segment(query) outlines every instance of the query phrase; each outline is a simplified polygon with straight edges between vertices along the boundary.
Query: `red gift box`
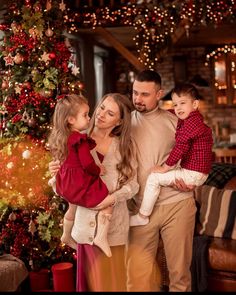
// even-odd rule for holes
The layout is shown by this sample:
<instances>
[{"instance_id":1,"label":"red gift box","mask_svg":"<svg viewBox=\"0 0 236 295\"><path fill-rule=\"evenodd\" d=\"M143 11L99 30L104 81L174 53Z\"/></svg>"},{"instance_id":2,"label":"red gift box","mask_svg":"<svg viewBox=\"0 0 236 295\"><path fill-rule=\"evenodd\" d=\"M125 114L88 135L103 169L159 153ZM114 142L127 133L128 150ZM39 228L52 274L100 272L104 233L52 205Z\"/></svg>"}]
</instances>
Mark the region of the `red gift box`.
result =
<instances>
[{"instance_id":1,"label":"red gift box","mask_svg":"<svg viewBox=\"0 0 236 295\"><path fill-rule=\"evenodd\" d=\"M75 290L75 285L73 269L73 264L68 262L62 262L60 263L54 264L51 269L52 270L53 280L54 291L57 292L74 292Z\"/></svg>"},{"instance_id":2,"label":"red gift box","mask_svg":"<svg viewBox=\"0 0 236 295\"><path fill-rule=\"evenodd\" d=\"M38 271L32 271L29 273L30 283L30 287L32 292L39 291L43 289L50 289L50 271L47 269L41 269Z\"/></svg>"}]
</instances>

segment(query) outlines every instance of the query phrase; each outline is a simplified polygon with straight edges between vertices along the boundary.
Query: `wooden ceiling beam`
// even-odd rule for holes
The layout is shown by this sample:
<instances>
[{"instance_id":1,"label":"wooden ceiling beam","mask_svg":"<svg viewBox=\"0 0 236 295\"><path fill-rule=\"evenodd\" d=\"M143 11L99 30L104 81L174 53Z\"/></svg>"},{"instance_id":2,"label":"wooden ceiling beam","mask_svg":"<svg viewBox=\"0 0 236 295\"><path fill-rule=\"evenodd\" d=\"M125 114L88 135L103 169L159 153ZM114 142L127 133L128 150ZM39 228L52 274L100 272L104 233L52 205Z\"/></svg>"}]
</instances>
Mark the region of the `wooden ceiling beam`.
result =
<instances>
[{"instance_id":1,"label":"wooden ceiling beam","mask_svg":"<svg viewBox=\"0 0 236 295\"><path fill-rule=\"evenodd\" d=\"M188 36L190 28L190 24L191 25L188 20L184 19L179 23L179 24L177 28L175 30L171 35L171 37L173 45L175 45L183 36L184 35L186 34Z\"/></svg>"},{"instance_id":2,"label":"wooden ceiling beam","mask_svg":"<svg viewBox=\"0 0 236 295\"><path fill-rule=\"evenodd\" d=\"M136 56L120 43L110 32L102 27L96 27L96 32L98 33L113 47L126 59L127 59L129 63L130 63L139 71L143 70L145 67L139 60Z\"/></svg>"},{"instance_id":3,"label":"wooden ceiling beam","mask_svg":"<svg viewBox=\"0 0 236 295\"><path fill-rule=\"evenodd\" d=\"M171 38L173 46L181 39L184 34L186 34L186 27L185 29L186 22L181 21L179 25L171 35ZM158 59L163 58L168 55L170 48L167 47L167 48L160 50L157 54Z\"/></svg>"}]
</instances>

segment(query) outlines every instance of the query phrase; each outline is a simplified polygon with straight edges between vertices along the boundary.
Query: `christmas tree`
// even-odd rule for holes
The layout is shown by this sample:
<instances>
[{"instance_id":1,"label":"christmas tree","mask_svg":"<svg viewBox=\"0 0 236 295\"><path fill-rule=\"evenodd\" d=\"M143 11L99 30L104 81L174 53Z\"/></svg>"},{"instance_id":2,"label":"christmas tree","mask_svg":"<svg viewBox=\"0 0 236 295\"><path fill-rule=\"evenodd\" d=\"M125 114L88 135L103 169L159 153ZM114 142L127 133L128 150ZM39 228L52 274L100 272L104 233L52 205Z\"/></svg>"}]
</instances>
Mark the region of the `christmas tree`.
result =
<instances>
[{"instance_id":1,"label":"christmas tree","mask_svg":"<svg viewBox=\"0 0 236 295\"><path fill-rule=\"evenodd\" d=\"M72 258L72 249L66 247L60 243L60 237L62 232L61 223L67 205L59 196L55 196L48 184L49 177L48 164L50 160L50 155L46 148L46 140L50 126L52 114L57 100L64 94L73 92L78 93L82 92L83 85L79 78L79 70L73 58L69 41L65 36L64 16L66 9L64 1L42 0L37 1L29 0L9 1L4 20L0 25L0 30L4 32L0 45L0 172L0 247L3 251L11 254L23 260L29 268L33 269L45 266L50 267L54 262Z\"/></svg>"}]
</instances>

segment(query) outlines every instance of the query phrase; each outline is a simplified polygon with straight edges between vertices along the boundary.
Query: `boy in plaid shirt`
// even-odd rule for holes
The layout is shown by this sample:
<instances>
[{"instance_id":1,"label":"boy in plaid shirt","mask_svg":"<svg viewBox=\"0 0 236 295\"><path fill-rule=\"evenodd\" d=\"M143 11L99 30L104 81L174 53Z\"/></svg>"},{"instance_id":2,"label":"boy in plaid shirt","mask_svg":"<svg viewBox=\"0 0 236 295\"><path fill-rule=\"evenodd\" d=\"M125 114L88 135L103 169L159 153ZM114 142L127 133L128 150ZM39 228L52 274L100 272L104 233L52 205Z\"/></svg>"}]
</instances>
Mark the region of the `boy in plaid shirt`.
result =
<instances>
[{"instance_id":1,"label":"boy in plaid shirt","mask_svg":"<svg viewBox=\"0 0 236 295\"><path fill-rule=\"evenodd\" d=\"M194 185L198 186L203 184L206 180L211 169L212 161L212 149L213 141L212 130L203 121L203 117L198 110L199 100L199 95L197 89L191 84L186 83L177 85L172 91L172 99L174 110L169 110L175 113L178 118L178 122L175 137L176 142L165 163L161 166L157 165L152 168L146 183L143 199L138 214L134 215L130 217L130 226L146 225L149 221L149 217L152 213L153 207L157 199L160 192L160 186L167 186L172 184L177 179L182 178L186 185ZM179 162L180 166L176 167Z\"/></svg>"}]
</instances>

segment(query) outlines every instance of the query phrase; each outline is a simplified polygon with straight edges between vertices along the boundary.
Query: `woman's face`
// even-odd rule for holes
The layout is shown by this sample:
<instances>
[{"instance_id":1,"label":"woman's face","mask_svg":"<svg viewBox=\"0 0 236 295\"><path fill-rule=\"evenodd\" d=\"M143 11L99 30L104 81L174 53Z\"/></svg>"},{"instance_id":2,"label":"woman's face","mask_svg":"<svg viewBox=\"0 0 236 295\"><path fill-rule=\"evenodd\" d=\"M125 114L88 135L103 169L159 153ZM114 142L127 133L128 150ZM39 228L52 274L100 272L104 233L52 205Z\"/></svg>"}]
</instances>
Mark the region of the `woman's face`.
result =
<instances>
[{"instance_id":1,"label":"woman's face","mask_svg":"<svg viewBox=\"0 0 236 295\"><path fill-rule=\"evenodd\" d=\"M111 129L111 130L120 123L120 112L119 107L112 97L108 96L98 107L96 110L95 117L95 126L100 129Z\"/></svg>"}]
</instances>

